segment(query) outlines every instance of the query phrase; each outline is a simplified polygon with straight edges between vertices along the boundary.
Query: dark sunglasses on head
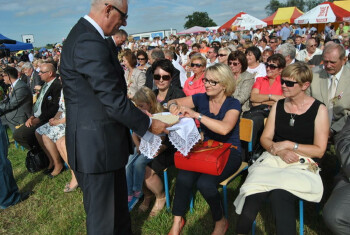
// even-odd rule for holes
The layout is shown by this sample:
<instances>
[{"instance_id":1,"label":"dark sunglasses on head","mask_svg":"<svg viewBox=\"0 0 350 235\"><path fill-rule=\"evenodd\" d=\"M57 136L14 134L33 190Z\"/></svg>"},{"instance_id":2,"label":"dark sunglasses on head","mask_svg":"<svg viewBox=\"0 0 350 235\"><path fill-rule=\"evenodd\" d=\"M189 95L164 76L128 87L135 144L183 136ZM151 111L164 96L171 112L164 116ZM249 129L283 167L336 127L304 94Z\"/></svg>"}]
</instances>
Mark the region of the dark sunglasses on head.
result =
<instances>
[{"instance_id":1,"label":"dark sunglasses on head","mask_svg":"<svg viewBox=\"0 0 350 235\"><path fill-rule=\"evenodd\" d=\"M278 68L279 67L273 64L265 63L266 68L268 68L268 67L272 70L274 70Z\"/></svg>"},{"instance_id":2,"label":"dark sunglasses on head","mask_svg":"<svg viewBox=\"0 0 350 235\"><path fill-rule=\"evenodd\" d=\"M209 85L214 86L216 86L219 82L217 81L213 81L206 78L203 78L202 80L204 84L207 83L209 83Z\"/></svg>"},{"instance_id":3,"label":"dark sunglasses on head","mask_svg":"<svg viewBox=\"0 0 350 235\"><path fill-rule=\"evenodd\" d=\"M154 80L158 80L163 79L165 81L167 81L171 79L171 76L169 75L162 75L162 76L158 74L154 74L154 76L153 74Z\"/></svg>"},{"instance_id":4,"label":"dark sunglasses on head","mask_svg":"<svg viewBox=\"0 0 350 235\"><path fill-rule=\"evenodd\" d=\"M200 64L191 63L191 67L198 67L198 68L203 66Z\"/></svg>"},{"instance_id":5,"label":"dark sunglasses on head","mask_svg":"<svg viewBox=\"0 0 350 235\"><path fill-rule=\"evenodd\" d=\"M285 84L287 87L295 87L293 86L299 82L297 82L291 81L283 79L281 79L281 85Z\"/></svg>"},{"instance_id":6,"label":"dark sunglasses on head","mask_svg":"<svg viewBox=\"0 0 350 235\"><path fill-rule=\"evenodd\" d=\"M137 58L137 60L146 60L146 58Z\"/></svg>"},{"instance_id":7,"label":"dark sunglasses on head","mask_svg":"<svg viewBox=\"0 0 350 235\"><path fill-rule=\"evenodd\" d=\"M227 54L218 54L219 57L223 57L228 55Z\"/></svg>"},{"instance_id":8,"label":"dark sunglasses on head","mask_svg":"<svg viewBox=\"0 0 350 235\"><path fill-rule=\"evenodd\" d=\"M229 65L237 66L241 63L236 62L229 62Z\"/></svg>"}]
</instances>

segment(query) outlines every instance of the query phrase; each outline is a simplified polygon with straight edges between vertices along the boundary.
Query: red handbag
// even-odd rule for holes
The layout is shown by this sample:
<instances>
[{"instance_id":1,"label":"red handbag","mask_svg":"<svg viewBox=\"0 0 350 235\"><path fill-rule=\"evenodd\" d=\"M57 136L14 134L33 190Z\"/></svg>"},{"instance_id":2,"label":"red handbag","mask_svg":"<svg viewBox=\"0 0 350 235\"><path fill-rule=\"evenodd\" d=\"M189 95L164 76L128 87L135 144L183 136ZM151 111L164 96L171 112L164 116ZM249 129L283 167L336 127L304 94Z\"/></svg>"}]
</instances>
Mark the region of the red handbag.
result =
<instances>
[{"instance_id":1,"label":"red handbag","mask_svg":"<svg viewBox=\"0 0 350 235\"><path fill-rule=\"evenodd\" d=\"M228 160L230 153L230 148L235 147L228 143L223 143L213 140L209 140L196 145L195 145L187 156L182 155L178 150L174 156L174 160L176 168L184 170L198 172L213 175L220 175L225 167Z\"/></svg>"}]
</instances>

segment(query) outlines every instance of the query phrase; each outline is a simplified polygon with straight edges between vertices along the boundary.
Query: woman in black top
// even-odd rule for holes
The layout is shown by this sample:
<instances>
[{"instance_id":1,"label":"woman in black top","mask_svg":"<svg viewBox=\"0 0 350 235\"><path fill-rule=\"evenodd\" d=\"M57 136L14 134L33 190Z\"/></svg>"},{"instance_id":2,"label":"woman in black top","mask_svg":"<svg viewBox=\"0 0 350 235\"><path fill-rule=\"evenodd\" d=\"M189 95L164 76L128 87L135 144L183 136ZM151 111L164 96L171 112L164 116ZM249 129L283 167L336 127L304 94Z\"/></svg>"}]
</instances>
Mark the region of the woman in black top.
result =
<instances>
[{"instance_id":1,"label":"woman in black top","mask_svg":"<svg viewBox=\"0 0 350 235\"><path fill-rule=\"evenodd\" d=\"M278 157L285 162L284 165L303 163L304 159L300 157L303 156L313 158L322 158L327 146L329 131L329 124L327 108L322 103L307 95L306 91L310 85L312 80L312 72L305 63L297 62L285 68L282 73L281 84L282 84L283 94L286 98L280 100L274 104L267 120L266 125L260 140L262 145L270 154ZM271 202L273 212L275 216L277 234L296 234L295 209L295 201L298 197L284 189L277 188L271 191L257 193L247 196L241 213L239 217L236 230L238 234L247 234L259 210L261 204L269 198ZM280 173L281 180L289 176L284 174L282 169ZM247 178L252 177L254 173L250 173ZM291 183L298 179L289 179ZM258 164L260 157L255 164ZM235 202L236 208L238 203ZM322 184L320 180L320 188Z\"/></svg>"}]
</instances>

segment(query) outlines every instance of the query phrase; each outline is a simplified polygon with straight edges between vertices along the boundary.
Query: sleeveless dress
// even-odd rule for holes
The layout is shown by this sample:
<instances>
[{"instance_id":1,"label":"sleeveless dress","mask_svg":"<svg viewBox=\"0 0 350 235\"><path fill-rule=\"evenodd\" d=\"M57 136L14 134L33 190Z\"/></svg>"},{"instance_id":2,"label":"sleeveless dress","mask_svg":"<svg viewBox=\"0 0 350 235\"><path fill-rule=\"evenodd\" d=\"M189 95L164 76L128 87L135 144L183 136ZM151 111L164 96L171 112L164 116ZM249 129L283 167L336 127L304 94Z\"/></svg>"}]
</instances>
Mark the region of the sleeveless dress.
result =
<instances>
[{"instance_id":1,"label":"sleeveless dress","mask_svg":"<svg viewBox=\"0 0 350 235\"><path fill-rule=\"evenodd\" d=\"M47 123L36 129L36 133L37 132L41 135L45 135L49 137L55 144L57 140L64 136L65 136L65 131L66 125L65 123L54 126L50 126L50 125L51 124ZM59 107L58 112L62 112L60 119L64 118L65 116L65 108L63 92L61 90L61 95L59 103Z\"/></svg>"},{"instance_id":2,"label":"sleeveless dress","mask_svg":"<svg viewBox=\"0 0 350 235\"><path fill-rule=\"evenodd\" d=\"M275 132L273 140L274 142L278 142L282 141L287 140L301 144L313 144L314 138L314 122L321 102L315 99L315 100L308 110L304 113L300 115L292 114L285 112L284 106L285 98L278 101L276 109L275 126ZM290 126L290 120L292 116L294 119L294 126Z\"/></svg>"}]
</instances>

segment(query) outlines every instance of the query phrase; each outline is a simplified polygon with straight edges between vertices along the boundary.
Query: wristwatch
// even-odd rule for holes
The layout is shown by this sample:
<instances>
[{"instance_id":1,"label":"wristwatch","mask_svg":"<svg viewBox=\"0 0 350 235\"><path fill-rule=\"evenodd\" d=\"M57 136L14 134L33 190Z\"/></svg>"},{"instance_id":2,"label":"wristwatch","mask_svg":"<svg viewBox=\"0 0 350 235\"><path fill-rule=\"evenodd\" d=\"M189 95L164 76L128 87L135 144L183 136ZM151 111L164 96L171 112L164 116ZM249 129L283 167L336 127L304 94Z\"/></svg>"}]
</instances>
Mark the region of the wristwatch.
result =
<instances>
[{"instance_id":1,"label":"wristwatch","mask_svg":"<svg viewBox=\"0 0 350 235\"><path fill-rule=\"evenodd\" d=\"M201 122L202 116L201 112L197 118L198 121Z\"/></svg>"},{"instance_id":2,"label":"wristwatch","mask_svg":"<svg viewBox=\"0 0 350 235\"><path fill-rule=\"evenodd\" d=\"M294 145L293 150L297 150L299 145L298 143L294 143Z\"/></svg>"}]
</instances>

